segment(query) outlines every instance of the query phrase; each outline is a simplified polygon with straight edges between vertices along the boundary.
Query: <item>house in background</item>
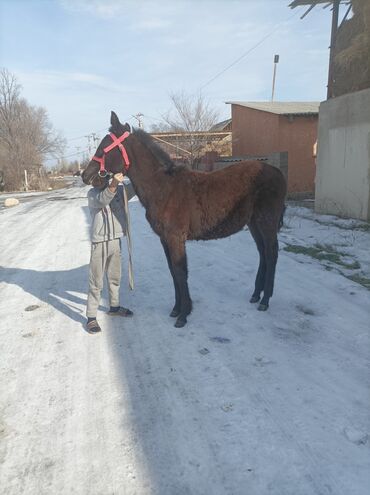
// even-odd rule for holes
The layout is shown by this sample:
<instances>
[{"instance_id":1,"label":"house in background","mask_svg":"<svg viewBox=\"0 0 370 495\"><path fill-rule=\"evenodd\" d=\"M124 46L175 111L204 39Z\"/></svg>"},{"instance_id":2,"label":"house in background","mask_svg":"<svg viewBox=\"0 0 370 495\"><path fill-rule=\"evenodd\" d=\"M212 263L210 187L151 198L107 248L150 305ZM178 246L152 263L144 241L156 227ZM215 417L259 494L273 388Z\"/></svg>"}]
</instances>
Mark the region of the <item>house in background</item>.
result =
<instances>
[{"instance_id":1,"label":"house in background","mask_svg":"<svg viewBox=\"0 0 370 495\"><path fill-rule=\"evenodd\" d=\"M232 119L230 118L223 121L219 122L212 126L209 130L210 132L225 131L232 131Z\"/></svg>"},{"instance_id":2,"label":"house in background","mask_svg":"<svg viewBox=\"0 0 370 495\"><path fill-rule=\"evenodd\" d=\"M234 101L226 103L231 104L232 126L232 157L261 156L281 152L288 152L288 193L293 194L313 195L315 188L315 168L314 145L317 140L319 102L253 102Z\"/></svg>"},{"instance_id":3,"label":"house in background","mask_svg":"<svg viewBox=\"0 0 370 495\"><path fill-rule=\"evenodd\" d=\"M232 155L232 120L231 118L217 123L209 129L209 133L219 133L223 132L226 134L218 140L209 140L202 150L202 154L198 168L199 170L208 171L214 170L215 163L222 158L229 157Z\"/></svg>"},{"instance_id":4,"label":"house in background","mask_svg":"<svg viewBox=\"0 0 370 495\"><path fill-rule=\"evenodd\" d=\"M185 164L191 168L210 172L213 168L213 163L222 156L230 156L232 147L231 144L232 137L231 126L231 118L216 124L206 131L186 131L152 132L151 135L165 151L169 154L171 159L176 163L181 164Z\"/></svg>"}]
</instances>

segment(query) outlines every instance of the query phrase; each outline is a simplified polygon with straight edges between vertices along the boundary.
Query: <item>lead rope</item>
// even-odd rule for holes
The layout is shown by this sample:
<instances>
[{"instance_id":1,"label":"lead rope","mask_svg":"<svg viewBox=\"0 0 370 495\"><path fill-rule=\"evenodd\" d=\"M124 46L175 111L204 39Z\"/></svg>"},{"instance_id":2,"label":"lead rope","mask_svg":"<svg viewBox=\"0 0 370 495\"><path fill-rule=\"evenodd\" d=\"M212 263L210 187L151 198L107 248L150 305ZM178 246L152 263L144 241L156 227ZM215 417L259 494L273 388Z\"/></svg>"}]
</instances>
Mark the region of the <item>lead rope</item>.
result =
<instances>
[{"instance_id":1,"label":"lead rope","mask_svg":"<svg viewBox=\"0 0 370 495\"><path fill-rule=\"evenodd\" d=\"M125 185L123 183L124 210L125 208L127 226L126 227L126 234L128 253L129 261L128 268L128 272L129 284L130 290L134 290L134 279L133 275L132 256L132 252L131 231L130 216L128 204L127 194Z\"/></svg>"}]
</instances>

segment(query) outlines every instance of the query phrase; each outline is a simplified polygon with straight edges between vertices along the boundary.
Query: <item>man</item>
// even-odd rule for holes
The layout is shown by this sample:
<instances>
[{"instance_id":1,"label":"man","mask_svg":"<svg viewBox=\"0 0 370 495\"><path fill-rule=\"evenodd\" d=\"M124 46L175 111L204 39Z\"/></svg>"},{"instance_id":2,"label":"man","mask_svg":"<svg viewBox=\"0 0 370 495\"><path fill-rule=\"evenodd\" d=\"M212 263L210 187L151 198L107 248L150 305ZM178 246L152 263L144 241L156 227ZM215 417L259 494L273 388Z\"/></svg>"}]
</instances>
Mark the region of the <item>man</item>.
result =
<instances>
[{"instance_id":1,"label":"man","mask_svg":"<svg viewBox=\"0 0 370 495\"><path fill-rule=\"evenodd\" d=\"M92 183L93 187L89 191L87 197L92 220L91 227L91 252L89 278L89 289L87 301L87 323L86 328L89 333L97 333L101 331L97 318L97 314L104 277L106 274L108 286L110 308L107 314L113 316L131 317L134 313L130 310L119 305L119 295L121 276L121 238L126 234L127 222L123 199L124 175L120 173L114 175L110 182L104 178L97 177Z\"/></svg>"}]
</instances>

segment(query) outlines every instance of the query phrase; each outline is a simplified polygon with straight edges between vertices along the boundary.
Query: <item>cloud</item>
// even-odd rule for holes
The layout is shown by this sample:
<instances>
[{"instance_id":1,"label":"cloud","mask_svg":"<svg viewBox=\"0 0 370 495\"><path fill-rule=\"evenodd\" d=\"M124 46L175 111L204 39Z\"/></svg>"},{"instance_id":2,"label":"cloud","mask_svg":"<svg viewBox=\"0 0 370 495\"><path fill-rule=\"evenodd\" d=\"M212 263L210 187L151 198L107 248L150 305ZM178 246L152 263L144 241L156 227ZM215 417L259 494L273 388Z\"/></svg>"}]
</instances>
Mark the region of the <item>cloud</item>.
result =
<instances>
[{"instance_id":1,"label":"cloud","mask_svg":"<svg viewBox=\"0 0 370 495\"><path fill-rule=\"evenodd\" d=\"M114 1L106 0L59 0L60 5L66 10L75 13L87 13L106 19L110 19L117 16L122 15L123 8L125 3L119 0Z\"/></svg>"},{"instance_id":2,"label":"cloud","mask_svg":"<svg viewBox=\"0 0 370 495\"><path fill-rule=\"evenodd\" d=\"M300 22L298 8L294 18L286 3L275 0L256 2L241 0L102 0L58 0L50 3L48 31L45 36L44 20L38 11L40 2L27 2L29 23L20 25L13 11L14 1L6 24L9 28L2 36L9 47L6 64L18 77L24 88L25 97L33 104L45 106L57 126L68 130L68 135L74 137L103 127L107 124L111 108L127 118L141 111L146 125L147 114L156 117L166 112L170 108L169 93L178 91L197 92L199 87L215 108L220 109L222 119L230 115L230 106L223 101L236 100L261 100L270 98L274 54L280 54L276 85L276 100L318 99L324 94L327 80L327 41L330 36L330 12L319 10L314 23L312 15ZM13 41L17 37L21 51L15 49ZM34 32L28 31L29 24Z\"/></svg>"},{"instance_id":3,"label":"cloud","mask_svg":"<svg viewBox=\"0 0 370 495\"><path fill-rule=\"evenodd\" d=\"M99 90L111 93L114 92L127 92L128 88L114 82L105 77L96 74L79 72L57 71L50 70L47 71L17 72L17 75L22 83L29 86L37 85L37 86L55 90L62 89L71 89L75 90L77 85L81 86L77 89L87 89Z\"/></svg>"},{"instance_id":4,"label":"cloud","mask_svg":"<svg viewBox=\"0 0 370 495\"><path fill-rule=\"evenodd\" d=\"M165 28L168 28L171 24L169 20L165 20L160 18L147 18L149 19L144 19L132 25L132 29L137 30L161 30Z\"/></svg>"},{"instance_id":5,"label":"cloud","mask_svg":"<svg viewBox=\"0 0 370 495\"><path fill-rule=\"evenodd\" d=\"M133 0L59 0L61 6L66 10L72 13L85 13L104 20L120 19L124 19L126 23L124 27L129 28L135 31L154 31L168 28L171 24L169 17L177 11L169 9L169 4L161 11L164 6L151 1L138 2Z\"/></svg>"}]
</instances>

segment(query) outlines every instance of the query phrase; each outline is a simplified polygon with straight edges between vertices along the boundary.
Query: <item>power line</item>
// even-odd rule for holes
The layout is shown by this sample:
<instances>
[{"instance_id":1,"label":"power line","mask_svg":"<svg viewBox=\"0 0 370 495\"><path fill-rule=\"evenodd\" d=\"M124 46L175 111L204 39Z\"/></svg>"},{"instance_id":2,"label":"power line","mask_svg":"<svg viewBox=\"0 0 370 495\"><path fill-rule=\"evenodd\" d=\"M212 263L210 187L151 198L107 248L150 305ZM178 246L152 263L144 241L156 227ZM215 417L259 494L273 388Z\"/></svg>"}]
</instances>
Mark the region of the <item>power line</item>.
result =
<instances>
[{"instance_id":1,"label":"power line","mask_svg":"<svg viewBox=\"0 0 370 495\"><path fill-rule=\"evenodd\" d=\"M287 22L298 14L299 10L285 20L279 23L266 35L259 41L230 64L214 76L203 85L199 89L201 90L207 86L216 79L232 67L254 50L279 29L281 25Z\"/></svg>"},{"instance_id":2,"label":"power line","mask_svg":"<svg viewBox=\"0 0 370 495\"><path fill-rule=\"evenodd\" d=\"M145 114L144 117L149 119L152 120L156 120L161 122L164 120L157 117L155 117Z\"/></svg>"},{"instance_id":3,"label":"power line","mask_svg":"<svg viewBox=\"0 0 370 495\"><path fill-rule=\"evenodd\" d=\"M66 159L74 156L81 155L89 152L88 151L86 148L85 150L76 152L68 155L67 156L61 155L60 158L62 159Z\"/></svg>"},{"instance_id":4,"label":"power line","mask_svg":"<svg viewBox=\"0 0 370 495\"><path fill-rule=\"evenodd\" d=\"M61 154L60 158L65 159L76 156L85 154L92 155L93 150L94 146L96 149L100 140L99 133L104 131L107 132L107 128L104 128L97 131L77 137L66 139L67 142L74 141L80 139L87 139L88 142L86 148L82 151L78 151L65 156ZM127 120L132 120L133 117L131 117ZM141 113L137 115L144 116Z\"/></svg>"},{"instance_id":5,"label":"power line","mask_svg":"<svg viewBox=\"0 0 370 495\"><path fill-rule=\"evenodd\" d=\"M73 141L81 139L86 139L88 135L95 135L95 136L104 131L108 132L108 128L106 126L105 128L82 135L77 137L67 138L66 139L67 142ZM135 117L131 116L133 117L129 117L128 120L131 120Z\"/></svg>"},{"instance_id":6,"label":"power line","mask_svg":"<svg viewBox=\"0 0 370 495\"><path fill-rule=\"evenodd\" d=\"M87 134L84 134L84 135L77 137L70 138L66 138L66 141L72 141L85 138L87 137ZM106 126L105 128L102 129L94 132L90 132L89 134L97 134L99 133L107 130Z\"/></svg>"}]
</instances>

